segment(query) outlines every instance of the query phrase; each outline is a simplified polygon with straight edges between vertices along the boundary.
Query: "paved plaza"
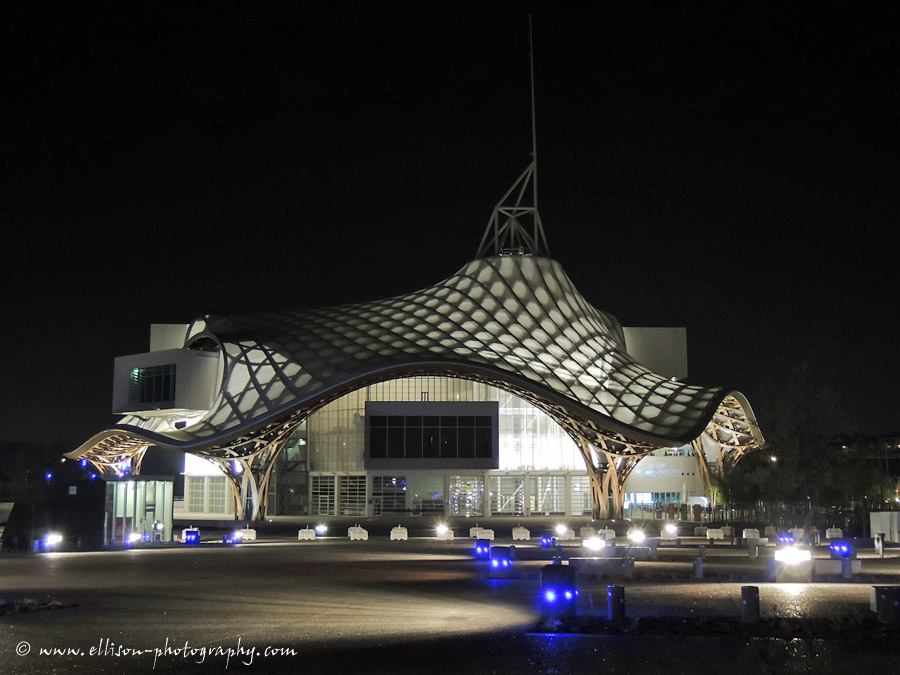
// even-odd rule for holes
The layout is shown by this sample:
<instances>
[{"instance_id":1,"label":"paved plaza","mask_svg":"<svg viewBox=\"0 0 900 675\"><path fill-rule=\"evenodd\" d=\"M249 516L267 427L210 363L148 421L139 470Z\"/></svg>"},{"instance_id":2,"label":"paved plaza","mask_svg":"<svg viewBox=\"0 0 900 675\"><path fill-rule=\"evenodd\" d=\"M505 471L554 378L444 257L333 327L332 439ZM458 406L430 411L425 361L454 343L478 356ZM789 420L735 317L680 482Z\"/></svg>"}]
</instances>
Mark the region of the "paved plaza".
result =
<instances>
[{"instance_id":1,"label":"paved plaza","mask_svg":"<svg viewBox=\"0 0 900 675\"><path fill-rule=\"evenodd\" d=\"M897 625L878 621L869 606L873 585L900 585L900 549L859 550L860 572L850 577L816 577L813 583L771 582L768 554L753 555L735 544L700 547L705 540L688 538L658 547L654 560L635 560L633 573L579 577L578 619L564 624L545 619L538 603L542 569L561 553L563 564L585 553L579 542L563 542L563 548L542 548L537 538L512 542L509 521L496 531L495 546L516 544L515 571L507 578L490 579L485 561L474 559L466 528L456 527L453 541L439 541L423 527L407 540L391 540L389 522L364 522L369 540L349 541L343 522L333 522L328 535L313 541L297 541L297 523L283 522L260 528L258 541L231 547L221 542L222 531L202 527L200 545L170 545L115 551L0 555L0 598L5 602L0 633L0 662L4 673L92 672L176 672L429 673L629 673L655 667L676 674L712 669L746 673L843 672L849 667L882 667L899 662ZM742 588L750 584L759 590L760 623L754 626L742 623ZM611 585L623 588L625 620L609 621L607 591ZM827 558L827 547L818 547L813 554ZM697 559L703 553L702 577L698 577ZM771 633L777 623L786 634Z\"/></svg>"}]
</instances>

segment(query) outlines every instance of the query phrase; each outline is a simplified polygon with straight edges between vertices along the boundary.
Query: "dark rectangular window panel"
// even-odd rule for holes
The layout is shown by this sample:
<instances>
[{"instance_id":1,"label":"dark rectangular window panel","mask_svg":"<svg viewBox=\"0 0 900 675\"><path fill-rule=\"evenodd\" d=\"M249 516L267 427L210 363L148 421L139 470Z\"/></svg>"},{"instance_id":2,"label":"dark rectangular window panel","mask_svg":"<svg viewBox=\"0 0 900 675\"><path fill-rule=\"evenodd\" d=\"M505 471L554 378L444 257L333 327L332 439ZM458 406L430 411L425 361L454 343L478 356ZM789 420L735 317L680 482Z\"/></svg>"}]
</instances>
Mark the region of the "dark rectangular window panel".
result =
<instances>
[{"instance_id":1,"label":"dark rectangular window panel","mask_svg":"<svg viewBox=\"0 0 900 675\"><path fill-rule=\"evenodd\" d=\"M382 459L387 457L387 430L384 428L372 428L370 432L370 436L369 455L371 458Z\"/></svg>"},{"instance_id":2,"label":"dark rectangular window panel","mask_svg":"<svg viewBox=\"0 0 900 675\"><path fill-rule=\"evenodd\" d=\"M423 448L422 431L421 427L409 427L405 430L406 452L406 458L423 458Z\"/></svg>"},{"instance_id":3,"label":"dark rectangular window panel","mask_svg":"<svg viewBox=\"0 0 900 675\"><path fill-rule=\"evenodd\" d=\"M401 427L389 427L387 430L388 444L388 458L393 459L403 459L405 455L404 448L404 442L405 430Z\"/></svg>"},{"instance_id":4,"label":"dark rectangular window panel","mask_svg":"<svg viewBox=\"0 0 900 675\"><path fill-rule=\"evenodd\" d=\"M403 402L366 402L366 469L395 471L410 469L469 469L476 470L497 468L498 461L497 432L498 402Z\"/></svg>"},{"instance_id":5,"label":"dark rectangular window panel","mask_svg":"<svg viewBox=\"0 0 900 675\"><path fill-rule=\"evenodd\" d=\"M138 404L158 404L174 402L176 391L176 367L175 364L131 369L129 388L129 403L133 405Z\"/></svg>"},{"instance_id":6,"label":"dark rectangular window panel","mask_svg":"<svg viewBox=\"0 0 900 675\"><path fill-rule=\"evenodd\" d=\"M476 458L482 458L486 459L492 457L492 449L493 433L491 427L479 427L475 429L475 453Z\"/></svg>"},{"instance_id":7,"label":"dark rectangular window panel","mask_svg":"<svg viewBox=\"0 0 900 675\"><path fill-rule=\"evenodd\" d=\"M459 458L475 458L475 428L459 427L458 432L457 445Z\"/></svg>"},{"instance_id":8,"label":"dark rectangular window panel","mask_svg":"<svg viewBox=\"0 0 900 675\"><path fill-rule=\"evenodd\" d=\"M455 426L451 427L446 427L442 426L440 433L440 439L441 443L440 454L441 459L453 459L457 458L457 430Z\"/></svg>"},{"instance_id":9,"label":"dark rectangular window panel","mask_svg":"<svg viewBox=\"0 0 900 675\"><path fill-rule=\"evenodd\" d=\"M440 442L439 429L436 427L425 427L423 430L423 458L440 458Z\"/></svg>"}]
</instances>

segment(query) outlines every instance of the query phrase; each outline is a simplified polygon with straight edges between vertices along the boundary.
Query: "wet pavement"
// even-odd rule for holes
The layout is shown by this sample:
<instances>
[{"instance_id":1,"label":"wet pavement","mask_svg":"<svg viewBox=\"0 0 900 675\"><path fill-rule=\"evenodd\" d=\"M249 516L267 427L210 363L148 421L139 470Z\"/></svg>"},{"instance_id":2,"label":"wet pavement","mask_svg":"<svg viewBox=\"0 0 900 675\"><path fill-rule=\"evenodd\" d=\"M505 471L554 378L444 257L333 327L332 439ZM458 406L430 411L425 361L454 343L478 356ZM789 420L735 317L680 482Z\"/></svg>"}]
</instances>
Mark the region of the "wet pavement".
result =
<instances>
[{"instance_id":1,"label":"wet pavement","mask_svg":"<svg viewBox=\"0 0 900 675\"><path fill-rule=\"evenodd\" d=\"M0 595L6 611L0 619L0 671L7 673L92 672L280 672L286 670L308 673L632 673L647 667L685 674L709 669L741 673L844 672L847 667L882 668L899 663L897 624L880 622L869 607L873 585L900 585L900 549L888 549L883 558L868 550L859 551L861 572L850 577L817 578L812 584L769 581L769 558L734 546L705 547L702 579L695 575L701 540L658 548L655 560L635 561L633 574L579 577L578 617L565 623L545 619L537 602L542 570L560 550L542 549L536 541L514 543L498 529L495 545L516 544L516 572L509 578L489 579L484 561L473 560L470 540L436 541L432 536L392 542L379 527L371 527L369 541L350 541L334 526L331 537L299 543L293 524L264 533L256 543L227 547L214 530L203 544L91 553L0 554ZM760 623L750 626L741 621L741 588L750 584L759 590ZM606 592L611 584L623 588L625 620L609 622ZM562 560L585 553L577 545L564 545ZM829 557L825 547L814 550L817 557Z\"/></svg>"}]
</instances>

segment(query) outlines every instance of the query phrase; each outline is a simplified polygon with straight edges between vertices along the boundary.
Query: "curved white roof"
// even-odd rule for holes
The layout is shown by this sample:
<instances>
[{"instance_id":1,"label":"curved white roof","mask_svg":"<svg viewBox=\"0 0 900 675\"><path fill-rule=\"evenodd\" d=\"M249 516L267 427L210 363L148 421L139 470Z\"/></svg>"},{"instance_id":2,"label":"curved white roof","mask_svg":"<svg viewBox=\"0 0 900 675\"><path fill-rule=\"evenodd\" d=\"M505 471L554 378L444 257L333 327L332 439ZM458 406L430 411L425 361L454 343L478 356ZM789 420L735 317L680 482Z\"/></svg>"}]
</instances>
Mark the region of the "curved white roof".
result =
<instances>
[{"instance_id":1,"label":"curved white roof","mask_svg":"<svg viewBox=\"0 0 900 675\"><path fill-rule=\"evenodd\" d=\"M706 430L724 428L717 417L728 416L727 427L747 437L741 443L753 445L761 440L749 406L741 394L724 388L691 386L652 373L628 356L621 327L615 318L594 308L582 297L558 263L550 258L515 255L483 258L471 262L449 278L420 291L373 302L317 309L238 315L211 314L196 322L185 348L217 343L223 356L222 384L210 411L188 429L164 430L158 420L127 416L116 427L94 437L71 455L113 450L140 441L220 456L219 450L257 441L289 420L297 421L344 393L381 379L431 373L478 379L505 388L571 416L571 425L639 445L668 446L691 442Z\"/></svg>"}]
</instances>

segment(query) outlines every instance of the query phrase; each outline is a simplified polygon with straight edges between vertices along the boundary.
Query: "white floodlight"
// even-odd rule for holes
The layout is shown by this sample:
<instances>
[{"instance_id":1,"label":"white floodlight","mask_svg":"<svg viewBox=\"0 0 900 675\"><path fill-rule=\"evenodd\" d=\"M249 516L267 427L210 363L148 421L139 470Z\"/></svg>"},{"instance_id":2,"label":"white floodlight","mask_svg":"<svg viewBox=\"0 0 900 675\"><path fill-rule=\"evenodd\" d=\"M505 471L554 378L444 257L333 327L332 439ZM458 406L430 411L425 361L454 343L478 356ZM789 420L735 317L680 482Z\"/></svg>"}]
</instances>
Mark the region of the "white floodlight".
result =
<instances>
[{"instance_id":1,"label":"white floodlight","mask_svg":"<svg viewBox=\"0 0 900 675\"><path fill-rule=\"evenodd\" d=\"M605 548L606 544L605 540L598 537L591 537L583 541L583 546L588 549L593 551L597 551Z\"/></svg>"},{"instance_id":2,"label":"white floodlight","mask_svg":"<svg viewBox=\"0 0 900 675\"><path fill-rule=\"evenodd\" d=\"M783 562L787 564L795 564L811 560L811 553L809 550L797 548L797 547L790 546L785 548L777 549L775 552L774 558L776 561Z\"/></svg>"}]
</instances>

